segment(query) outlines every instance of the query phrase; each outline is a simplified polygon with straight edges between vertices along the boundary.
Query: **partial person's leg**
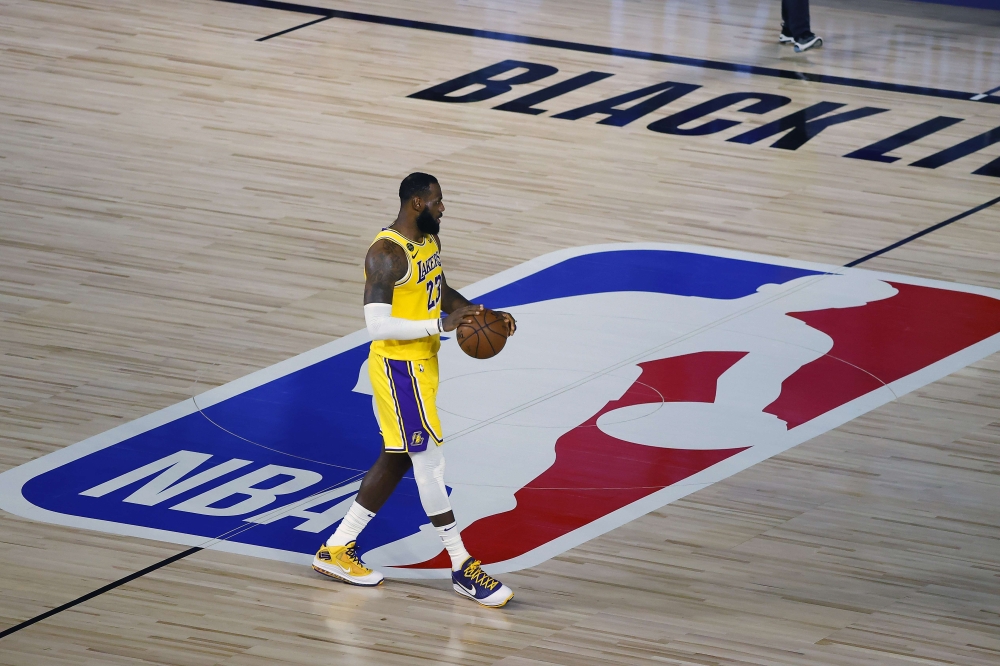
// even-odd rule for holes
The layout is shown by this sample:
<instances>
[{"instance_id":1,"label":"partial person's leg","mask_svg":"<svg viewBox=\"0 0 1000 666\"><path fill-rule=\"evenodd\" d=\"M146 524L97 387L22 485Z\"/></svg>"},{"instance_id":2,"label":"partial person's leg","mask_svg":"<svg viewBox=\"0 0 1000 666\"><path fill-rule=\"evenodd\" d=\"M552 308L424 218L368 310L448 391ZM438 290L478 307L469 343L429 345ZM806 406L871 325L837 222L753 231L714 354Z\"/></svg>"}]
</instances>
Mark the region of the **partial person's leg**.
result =
<instances>
[{"instance_id":1,"label":"partial person's leg","mask_svg":"<svg viewBox=\"0 0 1000 666\"><path fill-rule=\"evenodd\" d=\"M333 535L326 542L326 546L344 546L353 542L375 514L380 510L403 476L412 467L407 451L407 433L420 428L419 418L414 424L413 413L418 409L410 380L410 366L407 362L387 359L372 351L369 355L368 364L369 377L373 391L373 405L383 439L384 449L380 456L365 475L355 501ZM396 385L394 374L403 374L401 385Z\"/></svg>"},{"instance_id":2,"label":"partial person's leg","mask_svg":"<svg viewBox=\"0 0 1000 666\"><path fill-rule=\"evenodd\" d=\"M783 0L782 5L782 16L786 34L788 34L797 39L810 32L810 21L808 0Z\"/></svg>"},{"instance_id":3,"label":"partial person's leg","mask_svg":"<svg viewBox=\"0 0 1000 666\"><path fill-rule=\"evenodd\" d=\"M460 594L471 598L484 606L497 607L505 605L513 596L513 592L499 581L483 571L480 566L480 561L471 557L465 548L449 500L444 482L445 463L441 448L431 443L425 450L410 453L415 478L422 505L440 537L451 559L453 588Z\"/></svg>"},{"instance_id":4,"label":"partial person's leg","mask_svg":"<svg viewBox=\"0 0 1000 666\"><path fill-rule=\"evenodd\" d=\"M363 480L357 497L335 531L321 547L314 558L312 566L318 572L341 581L362 586L374 586L383 582L383 576L365 565L356 551L355 544L357 537L389 497L402 477L411 465L409 458L405 453L388 453L384 452L366 474Z\"/></svg>"},{"instance_id":5,"label":"partial person's leg","mask_svg":"<svg viewBox=\"0 0 1000 666\"><path fill-rule=\"evenodd\" d=\"M781 29L779 35L779 43L784 44L790 44L794 42L794 39L790 30L788 27L788 14L787 10L788 0L782 0L781 13L782 20L781 23Z\"/></svg>"},{"instance_id":6,"label":"partial person's leg","mask_svg":"<svg viewBox=\"0 0 1000 666\"><path fill-rule=\"evenodd\" d=\"M796 53L816 47L822 46L823 40L811 32L809 5L808 0L783 0L783 8L787 16L785 25L783 29L784 33L792 35Z\"/></svg>"},{"instance_id":7,"label":"partial person's leg","mask_svg":"<svg viewBox=\"0 0 1000 666\"><path fill-rule=\"evenodd\" d=\"M445 460L440 446L430 445L425 450L409 454L421 502L425 512L441 538L450 557L453 571L458 571L470 556L463 545L444 482Z\"/></svg>"},{"instance_id":8,"label":"partial person's leg","mask_svg":"<svg viewBox=\"0 0 1000 666\"><path fill-rule=\"evenodd\" d=\"M362 561L355 548L356 539L388 498L411 465L406 449L406 443L399 425L400 418L396 410L396 400L388 360L371 351L369 358L369 374L374 394L373 402L383 437L384 451L365 475L357 497L335 531L320 548L313 560L313 569L323 574L356 585L371 586L379 584L384 580L381 574L367 567Z\"/></svg>"},{"instance_id":9,"label":"partial person's leg","mask_svg":"<svg viewBox=\"0 0 1000 666\"><path fill-rule=\"evenodd\" d=\"M335 532L326 542L326 546L345 546L354 541L371 519L382 507L394 490L403 476L411 467L410 457L401 453L389 453L384 451L365 475L356 499Z\"/></svg>"},{"instance_id":10,"label":"partial person's leg","mask_svg":"<svg viewBox=\"0 0 1000 666\"><path fill-rule=\"evenodd\" d=\"M339 525L334 534L330 536L315 555L312 566L315 571L344 582L361 586L375 586L381 584L384 577L364 564L356 550L355 544L358 536L389 497L403 475L410 467L409 457L404 454L384 452L364 476L358 496Z\"/></svg>"},{"instance_id":11,"label":"partial person's leg","mask_svg":"<svg viewBox=\"0 0 1000 666\"><path fill-rule=\"evenodd\" d=\"M381 455L367 472L361 484L357 498L358 502L374 513L379 511L392 493L406 472L410 470L412 464L407 454L382 451Z\"/></svg>"}]
</instances>

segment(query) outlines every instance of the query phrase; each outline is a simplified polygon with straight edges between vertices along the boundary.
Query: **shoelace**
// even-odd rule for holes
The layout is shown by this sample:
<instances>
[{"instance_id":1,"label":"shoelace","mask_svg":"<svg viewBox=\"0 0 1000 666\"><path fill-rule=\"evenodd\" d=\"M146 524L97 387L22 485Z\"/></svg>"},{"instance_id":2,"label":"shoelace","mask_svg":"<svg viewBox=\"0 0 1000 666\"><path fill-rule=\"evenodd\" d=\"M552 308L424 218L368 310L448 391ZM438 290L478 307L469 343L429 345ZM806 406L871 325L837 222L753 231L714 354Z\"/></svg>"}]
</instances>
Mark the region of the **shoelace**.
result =
<instances>
[{"instance_id":1,"label":"shoelace","mask_svg":"<svg viewBox=\"0 0 1000 666\"><path fill-rule=\"evenodd\" d=\"M368 569L367 568L360 559L355 548L353 547L348 547L345 552L346 557L350 559L353 563L362 568Z\"/></svg>"},{"instance_id":2,"label":"shoelace","mask_svg":"<svg viewBox=\"0 0 1000 666\"><path fill-rule=\"evenodd\" d=\"M463 571L463 575L471 580L473 583L492 591L500 582L493 578L481 569L481 561L475 560Z\"/></svg>"}]
</instances>

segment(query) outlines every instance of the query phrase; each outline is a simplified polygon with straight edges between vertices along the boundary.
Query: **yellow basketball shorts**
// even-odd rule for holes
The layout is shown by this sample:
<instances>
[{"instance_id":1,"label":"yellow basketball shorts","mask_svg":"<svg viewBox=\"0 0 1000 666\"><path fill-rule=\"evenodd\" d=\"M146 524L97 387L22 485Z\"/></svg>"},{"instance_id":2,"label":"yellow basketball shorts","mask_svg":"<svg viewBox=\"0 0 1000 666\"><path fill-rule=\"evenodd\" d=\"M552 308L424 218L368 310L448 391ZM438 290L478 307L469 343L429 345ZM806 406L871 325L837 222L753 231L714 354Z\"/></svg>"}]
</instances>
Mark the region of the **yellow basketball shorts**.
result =
<instances>
[{"instance_id":1,"label":"yellow basketball shorts","mask_svg":"<svg viewBox=\"0 0 1000 666\"><path fill-rule=\"evenodd\" d=\"M439 381L438 362L436 355L429 359L413 361L389 359L371 350L369 357L369 374L374 393L377 415L384 442L384 449L388 452L419 452L425 450L431 440L437 445L442 444L441 427L436 408L436 399Z\"/></svg>"}]
</instances>

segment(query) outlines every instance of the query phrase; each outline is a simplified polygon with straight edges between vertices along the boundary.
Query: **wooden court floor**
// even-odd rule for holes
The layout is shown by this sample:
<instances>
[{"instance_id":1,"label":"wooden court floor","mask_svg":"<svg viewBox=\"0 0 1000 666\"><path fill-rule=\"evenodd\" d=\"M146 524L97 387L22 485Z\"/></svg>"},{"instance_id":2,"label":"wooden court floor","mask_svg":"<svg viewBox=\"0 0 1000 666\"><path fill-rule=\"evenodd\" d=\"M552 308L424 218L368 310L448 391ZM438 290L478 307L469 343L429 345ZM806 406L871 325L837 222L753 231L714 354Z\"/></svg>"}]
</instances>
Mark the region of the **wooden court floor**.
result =
<instances>
[{"instance_id":1,"label":"wooden court floor","mask_svg":"<svg viewBox=\"0 0 1000 666\"><path fill-rule=\"evenodd\" d=\"M308 0L309 10L210 0L3 0L0 14L0 473L362 328L360 263L372 235L395 215L397 182L412 170L430 171L441 180L448 207L442 231L449 282L458 288L545 253L572 246L627 241L682 243L843 265L1000 197L1000 172L975 174L1000 158L1000 142L930 166L912 165L1000 127L1000 99L974 97L1000 86L1000 13L902 0L813 2L813 28L827 44L802 55L776 43L780 3L763 0L708 1L341 2ZM204 550L0 639L0 664L561 664L997 664L1000 654L1000 361L996 354L788 451L537 566L502 577L517 592L516 603L501 611L477 608L441 582L391 581L374 591L332 584L301 566ZM0 632L175 554L182 546L35 522L0 512ZM984 208L866 262L864 268L1000 289L1000 205ZM492 108L551 84L545 79L483 102L452 105L409 95L509 58L557 67L553 82L595 70L612 76L537 104L545 113L509 113ZM750 91L791 98L788 108L755 116L727 107L711 116L742 124L699 137L650 131L650 121L729 93ZM552 118L561 112L667 80L700 86L673 103L625 127ZM823 129L793 149L771 146L777 140L728 141L821 101L877 112ZM961 120L891 151L892 161L843 156L941 116ZM325 8L402 20L381 22L343 14L267 40L260 39L326 16ZM475 30L534 38L501 40Z\"/></svg>"}]
</instances>

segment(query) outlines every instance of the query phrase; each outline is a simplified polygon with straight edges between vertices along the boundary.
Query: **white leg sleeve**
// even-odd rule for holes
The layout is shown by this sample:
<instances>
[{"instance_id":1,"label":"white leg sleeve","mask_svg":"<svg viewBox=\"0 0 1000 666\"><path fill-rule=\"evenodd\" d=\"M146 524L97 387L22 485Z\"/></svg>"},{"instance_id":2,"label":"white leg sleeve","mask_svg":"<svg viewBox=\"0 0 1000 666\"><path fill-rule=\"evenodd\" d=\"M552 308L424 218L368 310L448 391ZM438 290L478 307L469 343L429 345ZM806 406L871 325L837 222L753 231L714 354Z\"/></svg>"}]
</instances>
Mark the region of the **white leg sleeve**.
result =
<instances>
[{"instance_id":1,"label":"white leg sleeve","mask_svg":"<svg viewBox=\"0 0 1000 666\"><path fill-rule=\"evenodd\" d=\"M430 442L425 450L417 453L409 453L412 462L414 477L416 481L422 506L429 517L449 512L451 508L444 481L445 462L441 448Z\"/></svg>"}]
</instances>

